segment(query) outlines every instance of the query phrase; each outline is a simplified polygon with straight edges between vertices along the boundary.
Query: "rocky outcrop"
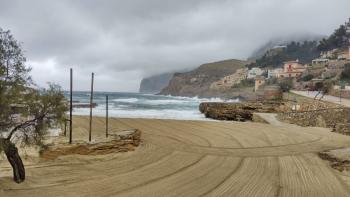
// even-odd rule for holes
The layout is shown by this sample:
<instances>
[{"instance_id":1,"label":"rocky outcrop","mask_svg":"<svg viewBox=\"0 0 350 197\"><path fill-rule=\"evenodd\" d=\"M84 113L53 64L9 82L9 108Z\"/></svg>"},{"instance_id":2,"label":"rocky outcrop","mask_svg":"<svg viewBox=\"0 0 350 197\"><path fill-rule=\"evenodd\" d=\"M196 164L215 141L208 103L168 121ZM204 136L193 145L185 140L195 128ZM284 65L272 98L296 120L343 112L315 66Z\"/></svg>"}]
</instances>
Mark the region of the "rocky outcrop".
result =
<instances>
[{"instance_id":1,"label":"rocky outcrop","mask_svg":"<svg viewBox=\"0 0 350 197\"><path fill-rule=\"evenodd\" d=\"M164 95L181 96L191 96L189 97L197 96L204 97L221 96L227 93L220 90L214 90L210 89L211 84L220 80L224 77L235 73L237 69L242 68L248 63L246 61L236 60L226 60L223 61L205 64L202 65L196 69L189 72L181 73L176 73L170 81L168 86L163 89L160 94Z\"/></svg>"},{"instance_id":2,"label":"rocky outcrop","mask_svg":"<svg viewBox=\"0 0 350 197\"><path fill-rule=\"evenodd\" d=\"M199 107L200 112L204 114L208 118L219 120L243 121L253 121L253 113L257 112L262 113L276 113L283 109L284 102L277 102L269 101L271 102L265 101L267 102L253 102L231 103L201 103Z\"/></svg>"},{"instance_id":3,"label":"rocky outcrop","mask_svg":"<svg viewBox=\"0 0 350 197\"><path fill-rule=\"evenodd\" d=\"M55 159L60 156L76 154L83 155L98 155L114 153L131 151L135 149L135 147L139 146L141 139L141 131L136 129L134 130L130 130L114 132L109 133L109 137L102 141L98 141L89 143L85 142L79 142L72 144L60 144L62 143L57 144L49 145L43 150L40 153L41 158L47 159L52 160L50 159Z\"/></svg>"},{"instance_id":4,"label":"rocky outcrop","mask_svg":"<svg viewBox=\"0 0 350 197\"><path fill-rule=\"evenodd\" d=\"M319 153L320 158L321 158L330 162L332 168L339 170L339 171L350 170L350 148L342 148L344 149L340 149L325 151Z\"/></svg>"},{"instance_id":5,"label":"rocky outcrop","mask_svg":"<svg viewBox=\"0 0 350 197\"><path fill-rule=\"evenodd\" d=\"M173 77L174 73L167 73L163 74L157 75L142 79L141 83L140 84L139 93L149 94L153 94L158 93L169 84L170 79Z\"/></svg>"}]
</instances>

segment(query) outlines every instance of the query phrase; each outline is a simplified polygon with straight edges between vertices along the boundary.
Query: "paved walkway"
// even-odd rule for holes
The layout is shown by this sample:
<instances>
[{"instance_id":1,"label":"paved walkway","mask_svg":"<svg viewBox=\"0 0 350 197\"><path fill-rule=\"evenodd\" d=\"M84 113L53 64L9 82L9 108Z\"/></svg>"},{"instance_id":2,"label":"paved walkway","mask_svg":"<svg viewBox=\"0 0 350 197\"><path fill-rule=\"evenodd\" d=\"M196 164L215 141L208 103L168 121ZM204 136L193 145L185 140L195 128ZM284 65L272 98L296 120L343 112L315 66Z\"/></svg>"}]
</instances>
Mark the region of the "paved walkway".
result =
<instances>
[{"instance_id":1,"label":"paved walkway","mask_svg":"<svg viewBox=\"0 0 350 197\"><path fill-rule=\"evenodd\" d=\"M338 104L348 107L350 107L350 100L348 99L341 98L341 99L338 97L327 95L326 94L322 100ZM290 91L293 93L303 96L307 97L314 98L317 93L316 91ZM318 97L319 99L319 96Z\"/></svg>"}]
</instances>

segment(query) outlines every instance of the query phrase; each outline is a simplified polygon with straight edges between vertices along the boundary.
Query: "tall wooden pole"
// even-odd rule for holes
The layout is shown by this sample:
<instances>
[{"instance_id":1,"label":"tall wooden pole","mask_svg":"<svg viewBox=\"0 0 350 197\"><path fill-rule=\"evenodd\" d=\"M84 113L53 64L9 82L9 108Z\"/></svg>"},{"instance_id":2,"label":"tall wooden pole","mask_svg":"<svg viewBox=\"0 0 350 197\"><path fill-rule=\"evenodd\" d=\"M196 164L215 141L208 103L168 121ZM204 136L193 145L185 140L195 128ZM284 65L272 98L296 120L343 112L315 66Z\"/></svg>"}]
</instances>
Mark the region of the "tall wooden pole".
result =
<instances>
[{"instance_id":1,"label":"tall wooden pole","mask_svg":"<svg viewBox=\"0 0 350 197\"><path fill-rule=\"evenodd\" d=\"M90 100L90 117L89 132L89 142L91 142L91 138L92 122L92 115L93 99L93 89L94 77L94 73L92 73L91 83L91 87Z\"/></svg>"},{"instance_id":2,"label":"tall wooden pole","mask_svg":"<svg viewBox=\"0 0 350 197\"><path fill-rule=\"evenodd\" d=\"M67 119L65 119L64 122L64 136L66 136L67 126Z\"/></svg>"},{"instance_id":3,"label":"tall wooden pole","mask_svg":"<svg viewBox=\"0 0 350 197\"><path fill-rule=\"evenodd\" d=\"M73 83L73 70L71 67L70 72L70 118L69 122L70 126L69 141L70 145L72 142L72 112L73 108L72 103L72 99Z\"/></svg>"},{"instance_id":4,"label":"tall wooden pole","mask_svg":"<svg viewBox=\"0 0 350 197\"><path fill-rule=\"evenodd\" d=\"M108 136L108 95L106 95L106 139Z\"/></svg>"}]
</instances>

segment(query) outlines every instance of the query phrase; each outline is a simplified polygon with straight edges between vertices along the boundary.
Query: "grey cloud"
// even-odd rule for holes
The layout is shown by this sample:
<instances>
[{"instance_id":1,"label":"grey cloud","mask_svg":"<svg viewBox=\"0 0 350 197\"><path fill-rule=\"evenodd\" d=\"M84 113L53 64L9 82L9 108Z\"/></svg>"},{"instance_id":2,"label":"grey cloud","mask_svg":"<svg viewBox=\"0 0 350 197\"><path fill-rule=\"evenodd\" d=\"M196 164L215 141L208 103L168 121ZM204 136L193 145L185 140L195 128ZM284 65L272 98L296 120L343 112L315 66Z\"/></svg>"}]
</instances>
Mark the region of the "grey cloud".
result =
<instances>
[{"instance_id":1,"label":"grey cloud","mask_svg":"<svg viewBox=\"0 0 350 197\"><path fill-rule=\"evenodd\" d=\"M192 68L202 63L230 58L246 58L257 48L272 39L281 38L297 37L301 35L328 35L349 17L350 1L346 0L327 1L323 0L220 0L216 1L206 0L114 0L58 0L54 1L38 0L27 1L23 0L0 1L0 26L5 29L10 29L23 44L29 63L33 63L34 77L40 85L46 80L52 80L60 83L66 88L67 69L72 66L77 70L77 79L85 80L88 73L94 71L100 78L97 89L104 90L136 91L139 80L143 77L163 72ZM55 68L45 77L40 71L49 68ZM88 89L87 82L77 86L78 89Z\"/></svg>"}]
</instances>

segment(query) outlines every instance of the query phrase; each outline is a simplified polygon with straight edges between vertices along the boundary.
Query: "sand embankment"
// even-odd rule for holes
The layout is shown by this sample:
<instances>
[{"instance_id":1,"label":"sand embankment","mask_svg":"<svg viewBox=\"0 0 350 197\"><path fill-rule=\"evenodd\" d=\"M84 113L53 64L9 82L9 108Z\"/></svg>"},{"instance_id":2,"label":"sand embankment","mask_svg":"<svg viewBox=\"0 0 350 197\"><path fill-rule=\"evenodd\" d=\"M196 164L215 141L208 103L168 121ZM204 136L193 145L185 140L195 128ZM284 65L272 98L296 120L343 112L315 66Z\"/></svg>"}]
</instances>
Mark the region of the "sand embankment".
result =
<instances>
[{"instance_id":1,"label":"sand embankment","mask_svg":"<svg viewBox=\"0 0 350 197\"><path fill-rule=\"evenodd\" d=\"M143 119L110 119L111 129L125 129L136 128L142 130L142 142L135 151L123 153L114 153L103 155L67 155L53 160L27 164L27 179L22 185L15 184L11 179L10 167L5 163L0 163L0 196L66 196L213 196L350 196L350 178L331 168L328 163L320 159L317 154L321 151L348 146L350 142L350 137L337 134L321 128L303 128L298 126L286 124L278 126L255 123L249 123L206 121L151 120ZM75 117L73 139L87 136L88 117ZM94 118L93 136L104 134L104 118Z\"/></svg>"}]
</instances>

